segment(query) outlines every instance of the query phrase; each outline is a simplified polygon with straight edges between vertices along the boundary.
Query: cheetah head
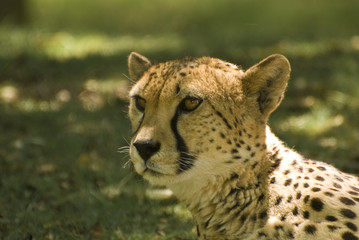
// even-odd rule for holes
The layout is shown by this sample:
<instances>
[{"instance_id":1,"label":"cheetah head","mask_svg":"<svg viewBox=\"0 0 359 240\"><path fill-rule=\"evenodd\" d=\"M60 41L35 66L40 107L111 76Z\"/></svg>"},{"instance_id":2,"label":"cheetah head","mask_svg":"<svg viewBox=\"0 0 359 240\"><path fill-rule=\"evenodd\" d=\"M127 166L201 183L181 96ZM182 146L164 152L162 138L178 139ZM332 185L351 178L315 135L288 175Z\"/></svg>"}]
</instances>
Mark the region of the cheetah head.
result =
<instances>
[{"instance_id":1,"label":"cheetah head","mask_svg":"<svg viewBox=\"0 0 359 240\"><path fill-rule=\"evenodd\" d=\"M276 109L283 97L291 69L288 61L283 55L272 55L245 71L232 64L213 58L206 57L198 58L188 58L156 64L152 64L148 59L137 53L131 53L128 60L130 77L135 83L130 92L129 114L134 134L130 144L130 156L136 171L153 184L166 185L182 182L199 178L203 181L214 176L227 176L234 171L245 174L248 169L258 165L265 148L265 139L266 123L270 113Z\"/></svg>"}]
</instances>

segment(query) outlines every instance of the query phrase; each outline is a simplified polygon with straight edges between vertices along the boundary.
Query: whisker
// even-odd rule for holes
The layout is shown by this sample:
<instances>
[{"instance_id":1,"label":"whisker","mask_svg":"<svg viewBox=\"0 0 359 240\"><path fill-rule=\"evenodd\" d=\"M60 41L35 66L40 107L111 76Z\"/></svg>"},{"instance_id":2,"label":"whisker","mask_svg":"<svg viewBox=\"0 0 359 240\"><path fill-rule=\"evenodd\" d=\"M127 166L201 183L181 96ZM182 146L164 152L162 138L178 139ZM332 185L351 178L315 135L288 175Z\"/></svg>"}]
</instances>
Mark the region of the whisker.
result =
<instances>
[{"instance_id":1,"label":"whisker","mask_svg":"<svg viewBox=\"0 0 359 240\"><path fill-rule=\"evenodd\" d=\"M127 75L123 73L122 74L123 76L133 84L137 83L136 82L136 81L132 79Z\"/></svg>"},{"instance_id":2,"label":"whisker","mask_svg":"<svg viewBox=\"0 0 359 240\"><path fill-rule=\"evenodd\" d=\"M126 145L130 145L129 141L123 136L122 136L124 141L128 144Z\"/></svg>"},{"instance_id":3,"label":"whisker","mask_svg":"<svg viewBox=\"0 0 359 240\"><path fill-rule=\"evenodd\" d=\"M131 146L124 146L119 148L118 147L118 152L121 153L129 153L130 147Z\"/></svg>"},{"instance_id":4,"label":"whisker","mask_svg":"<svg viewBox=\"0 0 359 240\"><path fill-rule=\"evenodd\" d=\"M122 168L133 167L132 161L130 159L124 163L122 167Z\"/></svg>"}]
</instances>

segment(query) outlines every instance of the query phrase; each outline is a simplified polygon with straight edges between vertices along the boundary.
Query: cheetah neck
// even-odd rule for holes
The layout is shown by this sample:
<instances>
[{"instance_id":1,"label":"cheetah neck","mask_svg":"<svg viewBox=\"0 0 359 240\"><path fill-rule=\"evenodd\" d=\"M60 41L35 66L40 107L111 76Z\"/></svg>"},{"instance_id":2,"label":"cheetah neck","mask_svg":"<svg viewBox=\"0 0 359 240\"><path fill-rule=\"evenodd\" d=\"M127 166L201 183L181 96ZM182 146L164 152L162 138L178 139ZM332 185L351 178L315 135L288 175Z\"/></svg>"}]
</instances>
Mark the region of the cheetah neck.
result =
<instances>
[{"instance_id":1,"label":"cheetah neck","mask_svg":"<svg viewBox=\"0 0 359 240\"><path fill-rule=\"evenodd\" d=\"M245 187L241 187L241 179L238 174L233 174L230 178L224 179L218 179L213 183L206 186L196 192L192 191L192 197L187 197L189 193L184 193L182 189L176 188L172 188L175 194L181 201L185 203L192 214L197 224L199 233L206 234L207 239L217 239L224 236L230 235L234 235L238 236L242 233L249 232L256 226L247 224L245 223L251 219L256 218L258 209L263 209L265 204L265 197L263 193L266 186L258 181ZM261 218L264 218L266 213L262 213ZM261 224L259 221L257 224Z\"/></svg>"},{"instance_id":2,"label":"cheetah neck","mask_svg":"<svg viewBox=\"0 0 359 240\"><path fill-rule=\"evenodd\" d=\"M277 150L282 148L283 144L267 129L268 144L267 149L263 151L262 159L255 159L264 164L255 172L247 169L247 171L239 170L229 176L212 176L212 179L204 181L203 177L184 183L172 186L169 186L177 197L188 206L197 224L199 232L206 235L207 239L217 239L226 236L231 236L242 237L254 229L264 225L267 217L268 199L268 176L278 162L282 153Z\"/></svg>"}]
</instances>

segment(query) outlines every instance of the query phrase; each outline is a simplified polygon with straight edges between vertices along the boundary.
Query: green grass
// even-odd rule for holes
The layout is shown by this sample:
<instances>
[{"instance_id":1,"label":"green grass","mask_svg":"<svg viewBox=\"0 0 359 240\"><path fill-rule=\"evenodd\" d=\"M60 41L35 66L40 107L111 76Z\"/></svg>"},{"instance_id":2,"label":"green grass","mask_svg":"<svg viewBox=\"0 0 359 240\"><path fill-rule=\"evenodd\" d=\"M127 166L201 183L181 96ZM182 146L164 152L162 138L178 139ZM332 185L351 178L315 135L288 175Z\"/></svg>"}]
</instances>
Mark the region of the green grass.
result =
<instances>
[{"instance_id":1,"label":"green grass","mask_svg":"<svg viewBox=\"0 0 359 240\"><path fill-rule=\"evenodd\" d=\"M126 58L131 51L139 51L157 62L185 56L208 55L225 59L247 68L268 55L277 52L287 55L292 65L292 74L285 100L270 120L270 125L280 138L306 156L328 162L347 172L359 173L359 39L357 10L359 4L355 2L321 1L312 2L292 1L203 1L177 0L173 1L115 0L92 1L76 0L55 1L31 0L29 4L30 23L25 27L16 27L4 22L0 27L0 239L184 239L196 239L194 225L188 211L174 199L160 200L150 199L145 191L151 187L127 166L128 156L117 149L127 145L131 135L127 113L127 92L130 86L127 76Z\"/></svg>"}]
</instances>

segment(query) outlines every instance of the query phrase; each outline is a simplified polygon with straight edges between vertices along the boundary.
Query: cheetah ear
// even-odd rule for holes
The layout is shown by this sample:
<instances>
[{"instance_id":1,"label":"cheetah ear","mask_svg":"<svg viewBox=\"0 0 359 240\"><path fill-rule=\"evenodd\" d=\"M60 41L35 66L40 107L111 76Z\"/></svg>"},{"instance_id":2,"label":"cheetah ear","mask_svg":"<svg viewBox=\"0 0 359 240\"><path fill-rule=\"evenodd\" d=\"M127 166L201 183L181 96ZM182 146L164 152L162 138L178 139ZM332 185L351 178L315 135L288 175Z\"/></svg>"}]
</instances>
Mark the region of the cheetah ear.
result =
<instances>
[{"instance_id":1,"label":"cheetah ear","mask_svg":"<svg viewBox=\"0 0 359 240\"><path fill-rule=\"evenodd\" d=\"M128 60L128 62L129 72L131 80L137 81L152 64L147 58L135 52L133 52L129 55Z\"/></svg>"},{"instance_id":2,"label":"cheetah ear","mask_svg":"<svg viewBox=\"0 0 359 240\"><path fill-rule=\"evenodd\" d=\"M291 70L289 62L285 56L279 54L275 54L266 58L246 71L243 80L243 89L246 96L255 100L258 104L260 112L264 115L265 118L268 118L271 113L276 109L282 100L284 96L285 91Z\"/></svg>"}]
</instances>

